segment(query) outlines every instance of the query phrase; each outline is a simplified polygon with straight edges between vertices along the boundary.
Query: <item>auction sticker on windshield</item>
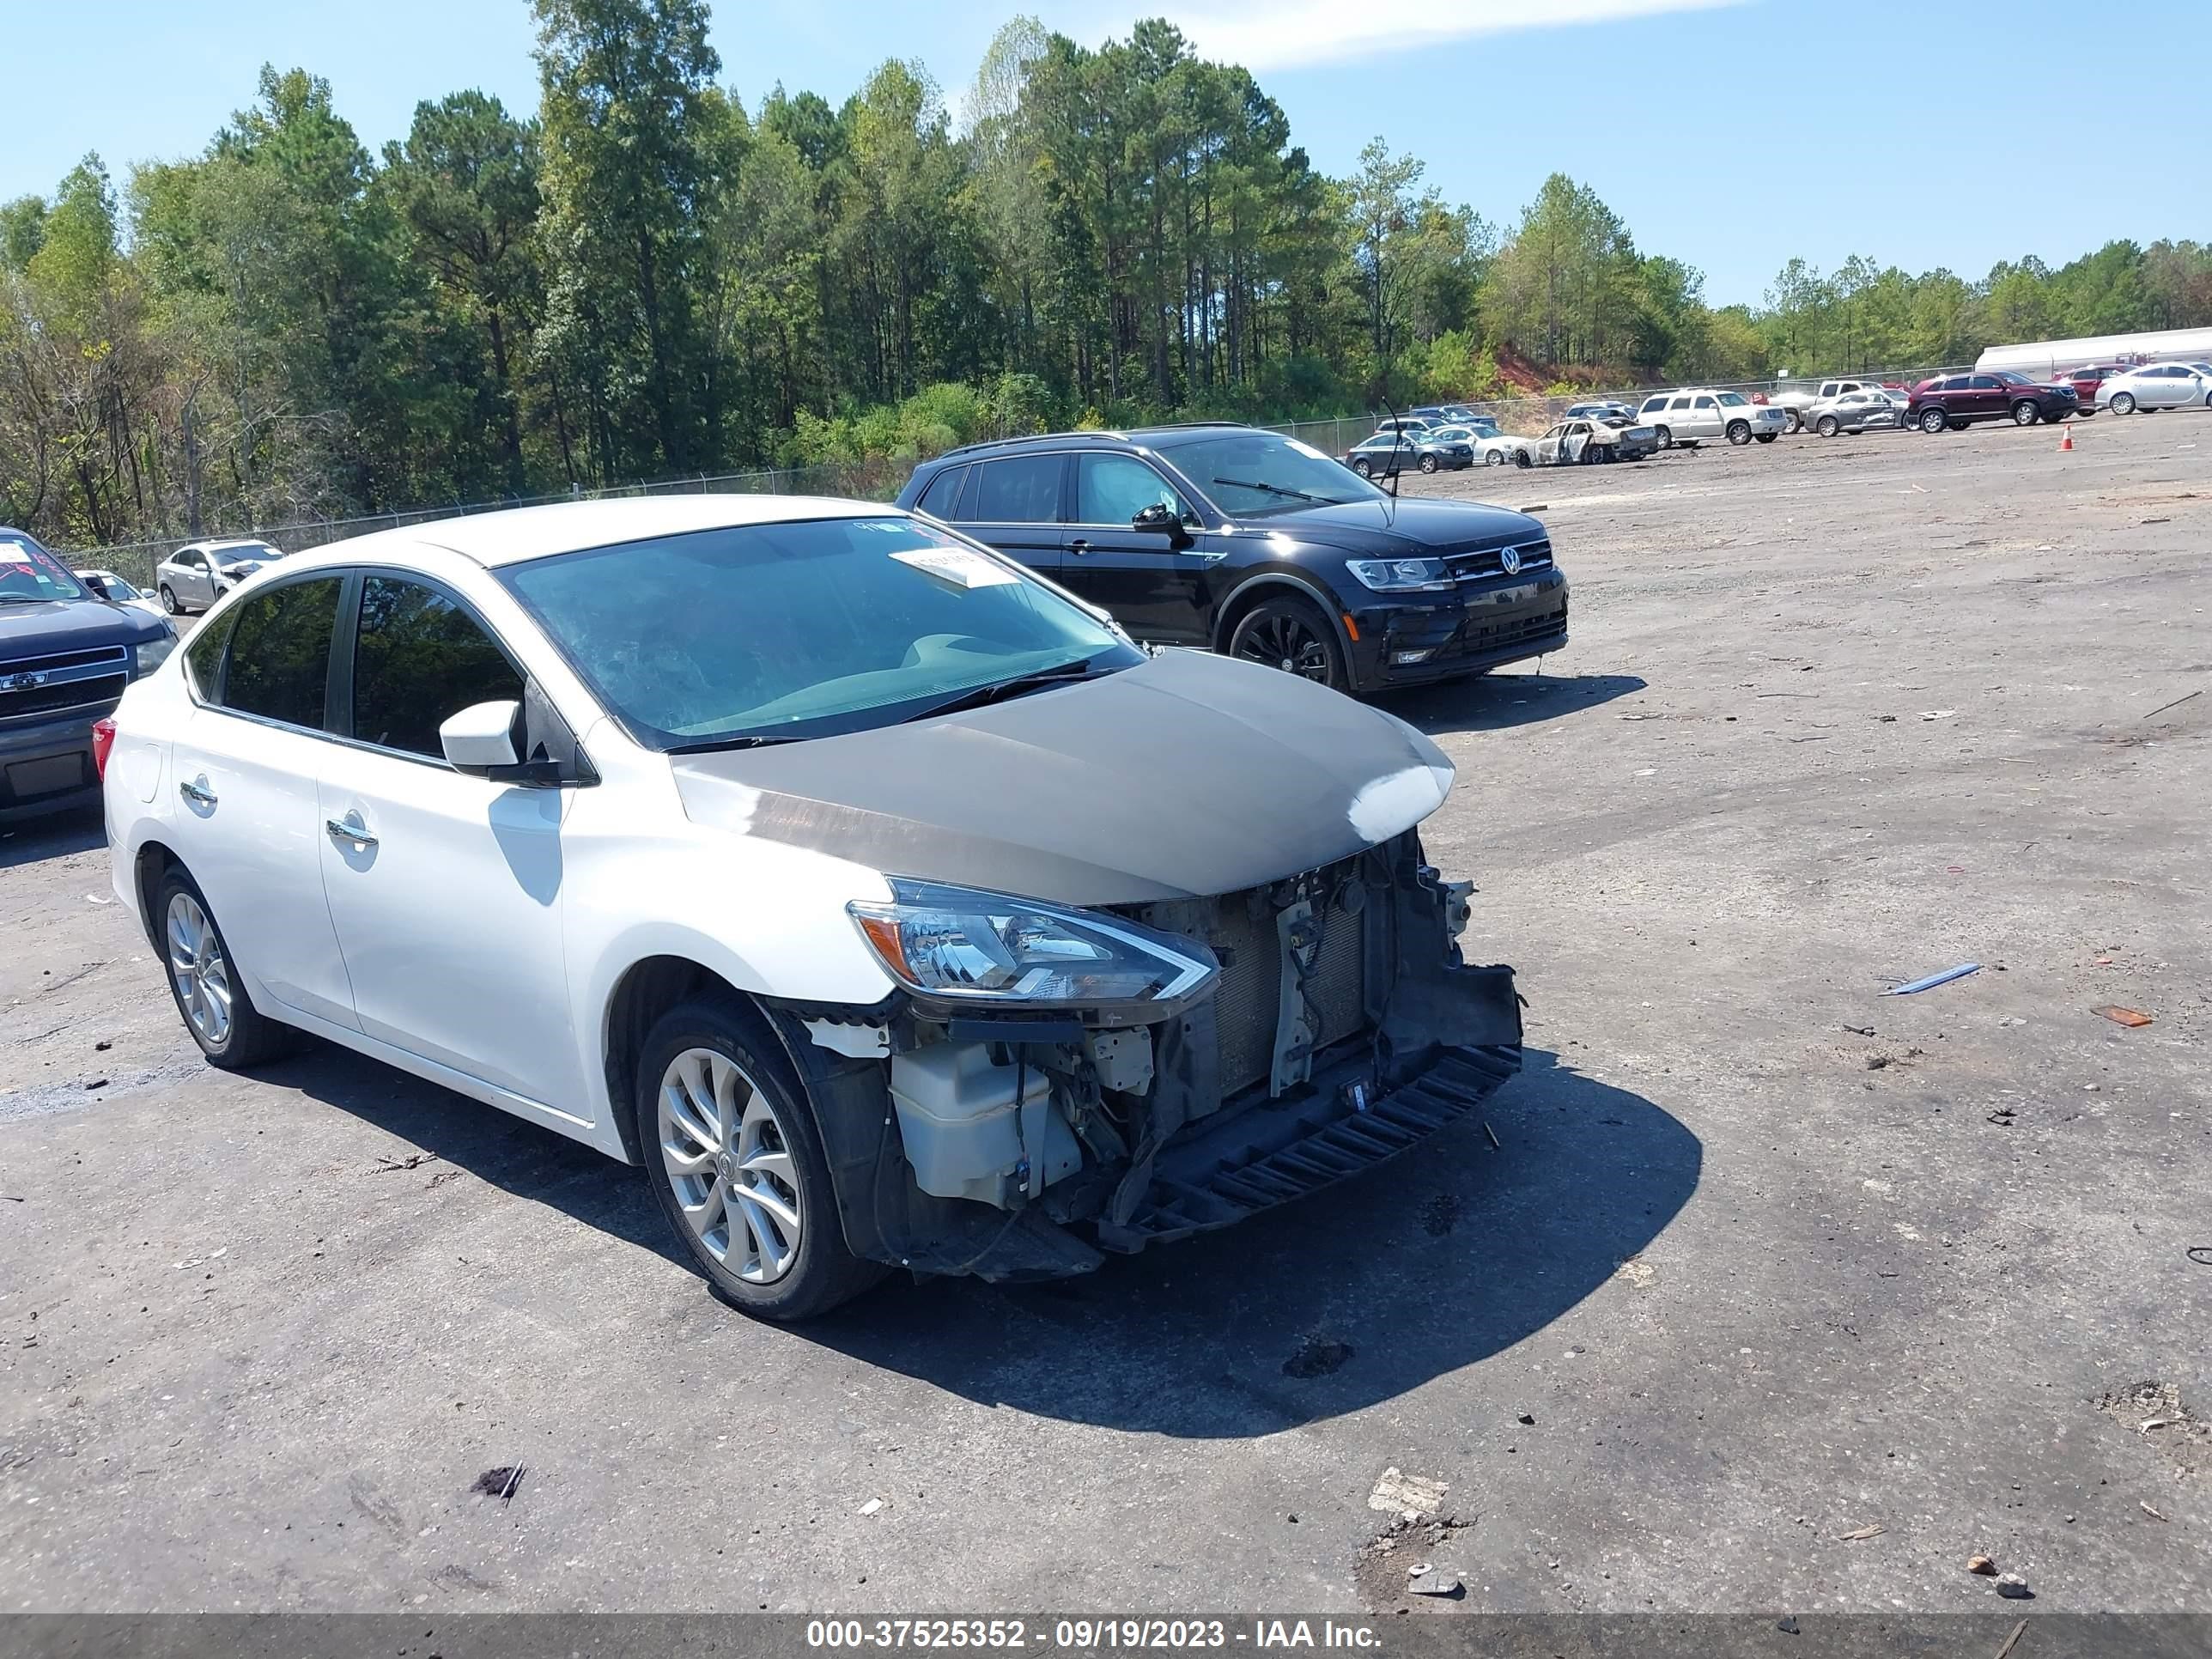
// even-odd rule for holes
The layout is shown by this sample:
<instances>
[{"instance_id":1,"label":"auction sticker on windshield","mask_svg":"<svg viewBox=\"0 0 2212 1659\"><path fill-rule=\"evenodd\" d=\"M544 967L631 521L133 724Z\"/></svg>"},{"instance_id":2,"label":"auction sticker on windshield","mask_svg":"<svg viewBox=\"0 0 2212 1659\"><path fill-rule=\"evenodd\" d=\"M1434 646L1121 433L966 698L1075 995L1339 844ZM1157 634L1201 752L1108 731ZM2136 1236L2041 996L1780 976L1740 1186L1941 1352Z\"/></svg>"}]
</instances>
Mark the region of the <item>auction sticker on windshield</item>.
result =
<instances>
[{"instance_id":1,"label":"auction sticker on windshield","mask_svg":"<svg viewBox=\"0 0 2212 1659\"><path fill-rule=\"evenodd\" d=\"M966 590L1018 582L1019 578L1012 572L974 551L956 548L902 550L890 553L890 557Z\"/></svg>"}]
</instances>

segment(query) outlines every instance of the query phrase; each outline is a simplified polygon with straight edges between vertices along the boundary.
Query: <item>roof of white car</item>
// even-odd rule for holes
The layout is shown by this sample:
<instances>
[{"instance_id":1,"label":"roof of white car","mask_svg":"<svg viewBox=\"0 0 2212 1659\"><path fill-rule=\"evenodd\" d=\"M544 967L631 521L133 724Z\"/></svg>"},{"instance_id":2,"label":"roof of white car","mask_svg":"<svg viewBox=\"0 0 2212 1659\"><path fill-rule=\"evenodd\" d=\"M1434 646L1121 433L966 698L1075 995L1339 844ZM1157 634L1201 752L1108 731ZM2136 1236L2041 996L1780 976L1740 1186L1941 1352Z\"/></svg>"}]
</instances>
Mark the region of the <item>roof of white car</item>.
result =
<instances>
[{"instance_id":1,"label":"roof of white car","mask_svg":"<svg viewBox=\"0 0 2212 1659\"><path fill-rule=\"evenodd\" d=\"M320 550L317 562L345 562L382 556L386 550L426 544L442 548L490 568L602 546L701 531L759 524L896 514L900 510L886 504L823 497L756 494L717 494L623 498L562 503L463 515L339 541Z\"/></svg>"}]
</instances>

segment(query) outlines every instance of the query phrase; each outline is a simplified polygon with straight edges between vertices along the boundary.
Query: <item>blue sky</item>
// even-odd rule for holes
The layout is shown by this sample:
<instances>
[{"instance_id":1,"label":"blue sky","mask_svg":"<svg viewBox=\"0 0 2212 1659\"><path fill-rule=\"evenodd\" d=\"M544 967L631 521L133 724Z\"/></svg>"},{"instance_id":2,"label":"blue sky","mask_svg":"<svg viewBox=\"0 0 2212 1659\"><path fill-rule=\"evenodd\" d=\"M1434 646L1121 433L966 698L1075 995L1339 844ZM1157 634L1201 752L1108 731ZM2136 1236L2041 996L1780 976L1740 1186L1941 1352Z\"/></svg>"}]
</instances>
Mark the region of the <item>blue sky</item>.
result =
<instances>
[{"instance_id":1,"label":"blue sky","mask_svg":"<svg viewBox=\"0 0 2212 1659\"><path fill-rule=\"evenodd\" d=\"M1210 52L1249 64L1320 167L1342 173L1371 136L1422 157L1445 196L1509 224L1551 170L1589 184L1628 222L1641 247L1700 266L1714 302L1753 301L1792 253L1829 269L1853 252L1917 270L1941 264L1977 277L1995 260L2035 252L2056 263L2114 238L2212 237L2212 144L2203 138L2197 70L2212 58L2212 3L2196 0L2006 0L2001 7L1922 0L1429 0L1389 8L1344 0L1207 0L1146 6L1030 1L1047 24L1093 44L1143 14L1170 16ZM301 65L332 81L339 107L373 148L404 131L417 100L475 85L526 111L536 104L532 25L525 0L380 0L346 6L285 0L0 0L7 94L0 127L0 198L49 191L85 150L98 149L121 179L130 161L193 153L252 94L259 64ZM969 81L992 33L1013 9L949 0L714 0L714 33L726 81L752 104L777 81L841 101L885 57L919 58L951 96ZM2130 82L2171 82L2131 110Z\"/></svg>"}]
</instances>

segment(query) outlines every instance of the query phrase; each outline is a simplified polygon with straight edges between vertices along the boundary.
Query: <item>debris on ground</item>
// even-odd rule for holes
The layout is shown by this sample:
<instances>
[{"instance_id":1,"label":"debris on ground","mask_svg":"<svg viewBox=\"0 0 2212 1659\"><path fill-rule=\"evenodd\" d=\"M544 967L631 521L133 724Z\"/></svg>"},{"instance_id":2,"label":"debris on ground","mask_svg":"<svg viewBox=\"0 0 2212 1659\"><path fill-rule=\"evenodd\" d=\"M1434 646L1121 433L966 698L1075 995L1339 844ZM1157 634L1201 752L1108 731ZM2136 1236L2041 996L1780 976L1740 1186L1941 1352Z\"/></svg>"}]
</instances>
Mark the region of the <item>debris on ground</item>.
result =
<instances>
[{"instance_id":1,"label":"debris on ground","mask_svg":"<svg viewBox=\"0 0 2212 1659\"><path fill-rule=\"evenodd\" d=\"M1394 1465L1384 1469L1368 1498L1369 1509L1395 1515L1409 1522L1439 1513L1449 1488L1448 1483L1403 1474Z\"/></svg>"},{"instance_id":2,"label":"debris on ground","mask_svg":"<svg viewBox=\"0 0 2212 1659\"><path fill-rule=\"evenodd\" d=\"M2005 1641L1994 1656L1994 1659L2008 1659L2022 1639L2028 1627L2027 1620L2021 1620L2016 1624Z\"/></svg>"},{"instance_id":3,"label":"debris on ground","mask_svg":"<svg viewBox=\"0 0 2212 1659\"><path fill-rule=\"evenodd\" d=\"M1791 1615L1784 1618L1777 1622L1775 1628L1782 1633L1794 1635L1800 1634L1800 1626L1795 1616Z\"/></svg>"},{"instance_id":4,"label":"debris on ground","mask_svg":"<svg viewBox=\"0 0 2212 1659\"><path fill-rule=\"evenodd\" d=\"M1883 1534L1887 1528L1881 1524L1871 1524L1838 1535L1838 1541L1858 1541L1870 1539Z\"/></svg>"},{"instance_id":5,"label":"debris on ground","mask_svg":"<svg viewBox=\"0 0 2212 1659\"><path fill-rule=\"evenodd\" d=\"M1412 1594L1433 1597L1456 1598L1463 1595L1463 1583L1458 1573L1446 1571L1431 1571L1409 1583L1408 1588Z\"/></svg>"},{"instance_id":6,"label":"debris on ground","mask_svg":"<svg viewBox=\"0 0 2212 1659\"><path fill-rule=\"evenodd\" d=\"M2212 1245L2200 1245L2189 1248L2185 1253L2187 1259L2197 1265L2212 1267Z\"/></svg>"},{"instance_id":7,"label":"debris on ground","mask_svg":"<svg viewBox=\"0 0 2212 1659\"><path fill-rule=\"evenodd\" d=\"M1881 994L1889 995L1905 995L1917 994L1968 975L1979 971L1980 963L1968 963L1893 988Z\"/></svg>"},{"instance_id":8,"label":"debris on ground","mask_svg":"<svg viewBox=\"0 0 2212 1659\"><path fill-rule=\"evenodd\" d=\"M1533 1426L1536 1420L1532 1413L1524 1412L1517 1414L1516 1421L1522 1425Z\"/></svg>"},{"instance_id":9,"label":"debris on ground","mask_svg":"<svg viewBox=\"0 0 2212 1659\"><path fill-rule=\"evenodd\" d=\"M1281 1366L1283 1374L1297 1378L1308 1379L1334 1373L1355 1354L1355 1349L1348 1343L1311 1335Z\"/></svg>"},{"instance_id":10,"label":"debris on ground","mask_svg":"<svg viewBox=\"0 0 2212 1659\"><path fill-rule=\"evenodd\" d=\"M2154 1521L2164 1522L2167 1522L2169 1517L2146 1501L2139 1500L2139 1506L2146 1515Z\"/></svg>"},{"instance_id":11,"label":"debris on ground","mask_svg":"<svg viewBox=\"0 0 2212 1659\"><path fill-rule=\"evenodd\" d=\"M1995 1577L1998 1570L1992 1558L1983 1554L1971 1556L1966 1565L1966 1571L1973 1574Z\"/></svg>"},{"instance_id":12,"label":"debris on ground","mask_svg":"<svg viewBox=\"0 0 2212 1659\"><path fill-rule=\"evenodd\" d=\"M1461 1203L1455 1194L1443 1193L1432 1197L1423 1208L1422 1220L1425 1230L1431 1237L1446 1237L1451 1232L1460 1217Z\"/></svg>"},{"instance_id":13,"label":"debris on ground","mask_svg":"<svg viewBox=\"0 0 2212 1659\"><path fill-rule=\"evenodd\" d=\"M2033 1599L2033 1592L2028 1588L2026 1579L2017 1573L2007 1572L1996 1576L1996 1587L1999 1595L2012 1599Z\"/></svg>"},{"instance_id":14,"label":"debris on ground","mask_svg":"<svg viewBox=\"0 0 2212 1659\"><path fill-rule=\"evenodd\" d=\"M1997 1127L2008 1128L2014 1127L2013 1120L2017 1115L2017 1109L2008 1107L1997 1108L1985 1115L1985 1121Z\"/></svg>"},{"instance_id":15,"label":"debris on ground","mask_svg":"<svg viewBox=\"0 0 2212 1659\"><path fill-rule=\"evenodd\" d=\"M378 1155L378 1169L369 1172L402 1172L415 1170L426 1163L438 1160L441 1155L434 1152L422 1152L408 1155L404 1159L395 1159L384 1155Z\"/></svg>"},{"instance_id":16,"label":"debris on ground","mask_svg":"<svg viewBox=\"0 0 2212 1659\"><path fill-rule=\"evenodd\" d=\"M1920 711L1919 718L1924 721L1933 721L1954 717L1958 711L1948 709Z\"/></svg>"},{"instance_id":17,"label":"debris on ground","mask_svg":"<svg viewBox=\"0 0 2212 1659\"><path fill-rule=\"evenodd\" d=\"M2095 1408L2140 1443L2147 1442L2174 1463L2183 1474L2192 1474L2212 1468L2212 1424L2199 1418L2183 1402L2178 1384L2149 1380L2107 1393L2095 1401Z\"/></svg>"},{"instance_id":18,"label":"debris on ground","mask_svg":"<svg viewBox=\"0 0 2212 1659\"><path fill-rule=\"evenodd\" d=\"M884 1506L884 1502L880 1498L872 1498L860 1506L858 1512L864 1516L872 1516L881 1511Z\"/></svg>"},{"instance_id":19,"label":"debris on ground","mask_svg":"<svg viewBox=\"0 0 2212 1659\"><path fill-rule=\"evenodd\" d=\"M2138 719L2146 720L2203 694L2202 687L2153 710Z\"/></svg>"},{"instance_id":20,"label":"debris on ground","mask_svg":"<svg viewBox=\"0 0 2212 1659\"><path fill-rule=\"evenodd\" d=\"M2147 1026L2154 1023L2153 1017L2136 1010L2112 1005L2102 1005L2093 1007L2092 1012L2119 1025L2131 1029Z\"/></svg>"},{"instance_id":21,"label":"debris on ground","mask_svg":"<svg viewBox=\"0 0 2212 1659\"><path fill-rule=\"evenodd\" d=\"M1502 1151L1502 1144L1498 1137L1488 1121L1485 1120L1483 1123L1484 1131L1494 1151Z\"/></svg>"},{"instance_id":22,"label":"debris on ground","mask_svg":"<svg viewBox=\"0 0 2212 1659\"><path fill-rule=\"evenodd\" d=\"M503 1504L510 1501L525 1472L525 1465L502 1466L485 1470L476 1479L470 1490L475 1493L498 1498Z\"/></svg>"}]
</instances>

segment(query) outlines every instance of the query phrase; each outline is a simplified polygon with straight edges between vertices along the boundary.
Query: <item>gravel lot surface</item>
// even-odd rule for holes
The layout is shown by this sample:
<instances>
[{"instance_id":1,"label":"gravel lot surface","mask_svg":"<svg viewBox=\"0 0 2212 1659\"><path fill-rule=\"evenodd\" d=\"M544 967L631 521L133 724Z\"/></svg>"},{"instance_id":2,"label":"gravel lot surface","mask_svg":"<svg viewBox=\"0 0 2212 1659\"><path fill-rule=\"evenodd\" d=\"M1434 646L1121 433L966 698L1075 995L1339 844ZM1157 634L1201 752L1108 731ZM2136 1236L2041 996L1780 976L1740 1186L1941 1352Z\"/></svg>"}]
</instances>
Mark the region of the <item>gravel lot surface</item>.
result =
<instances>
[{"instance_id":1,"label":"gravel lot surface","mask_svg":"<svg viewBox=\"0 0 2212 1659\"><path fill-rule=\"evenodd\" d=\"M1467 1599L1415 1610L1994 1610L1976 1553L2027 1578L2042 1610L2212 1611L2212 1264L2209 1066L2212 861L2212 416L2094 420L2063 456L2048 428L1789 441L1620 466L1409 480L1408 489L1543 503L1576 603L1573 645L1540 667L1397 701L1459 763L1459 786L1425 834L1435 862L1479 881L1474 952L1516 964L1530 1005L1528 1070L1474 1124L1417 1158L1252 1224L1042 1290L893 1282L823 1324L786 1332L726 1312L675 1255L641 1176L523 1123L334 1049L241 1080L202 1066L109 879L97 821L17 826L0 863L0 1597L38 1609L1392 1610L1416 1559L1461 1574ZM1444 1485L1448 1526L1382 1549L1370 1495L1387 1469ZM1982 971L1911 998L1885 987L1970 961ZM521 1465L507 1501L471 1492L483 1471Z\"/></svg>"}]
</instances>

